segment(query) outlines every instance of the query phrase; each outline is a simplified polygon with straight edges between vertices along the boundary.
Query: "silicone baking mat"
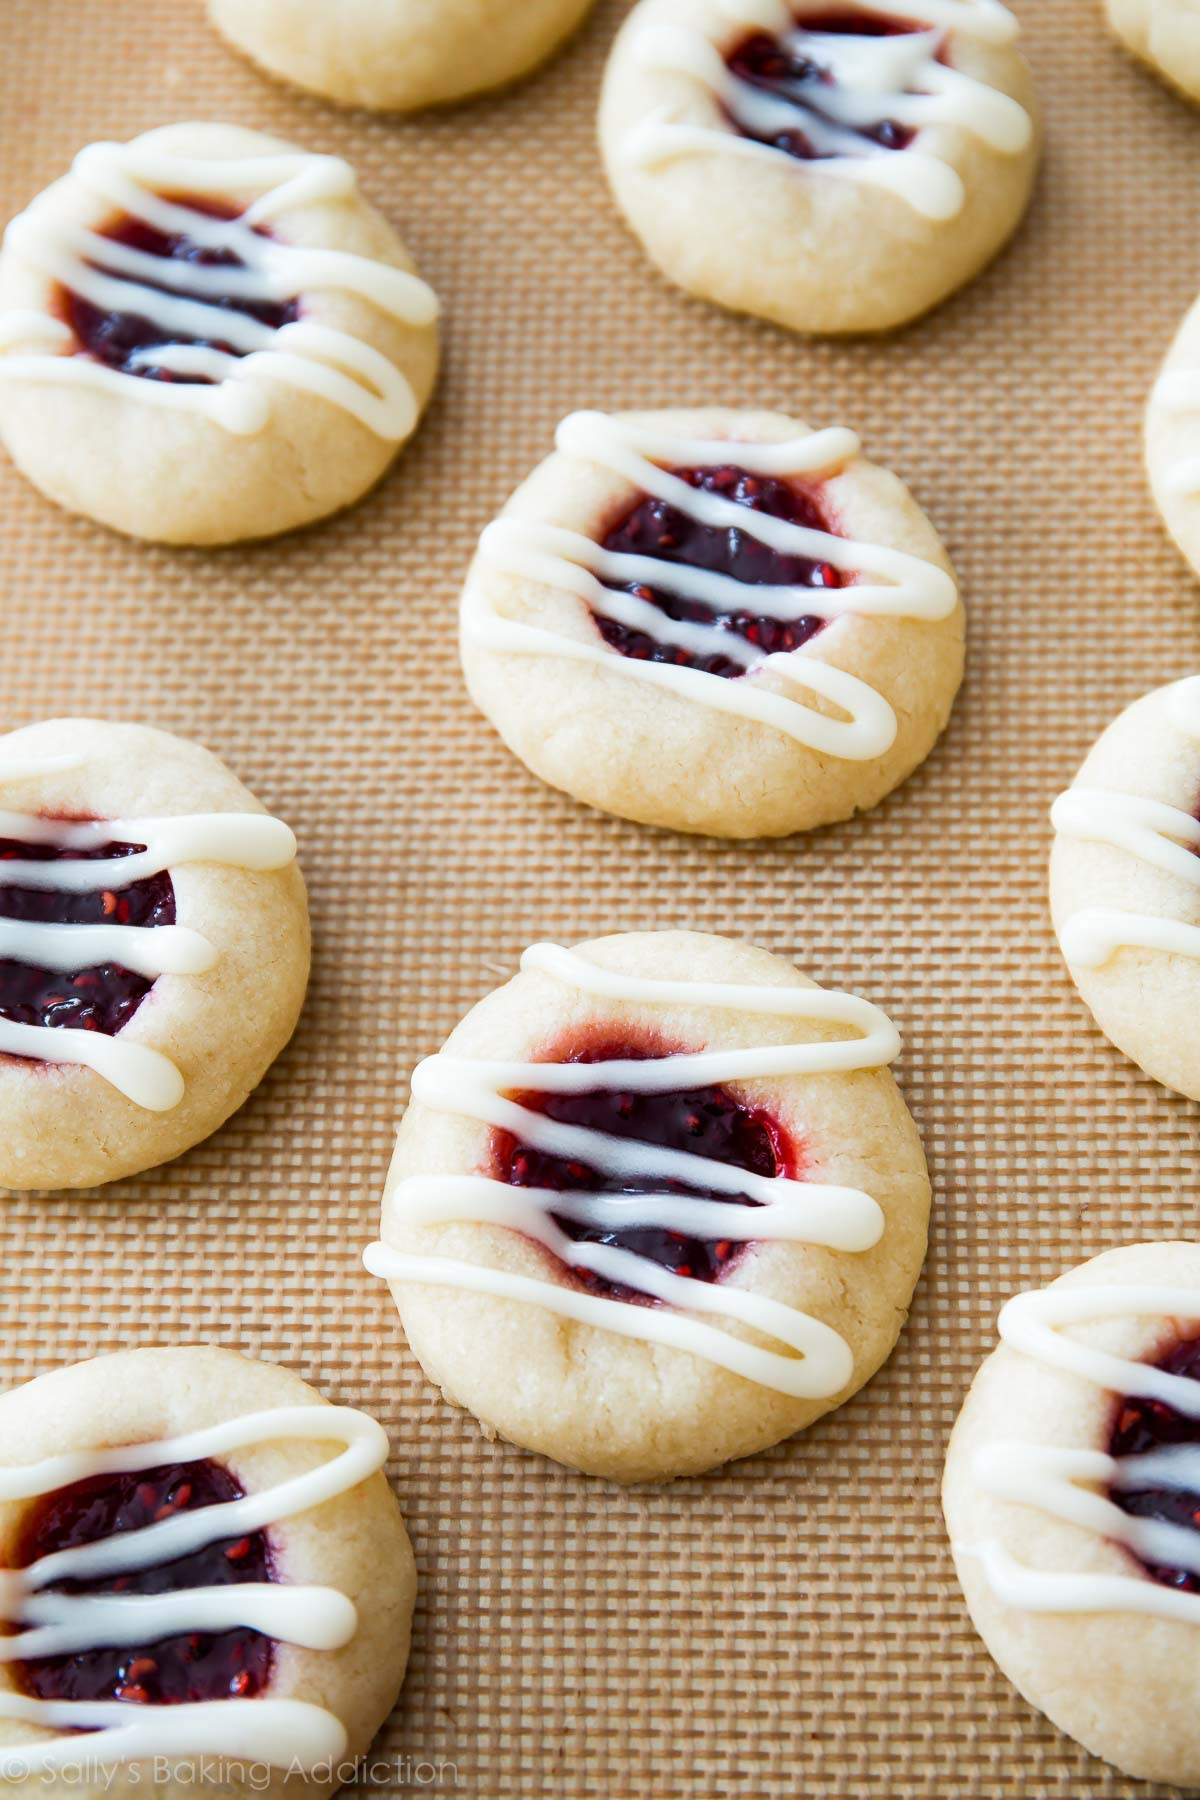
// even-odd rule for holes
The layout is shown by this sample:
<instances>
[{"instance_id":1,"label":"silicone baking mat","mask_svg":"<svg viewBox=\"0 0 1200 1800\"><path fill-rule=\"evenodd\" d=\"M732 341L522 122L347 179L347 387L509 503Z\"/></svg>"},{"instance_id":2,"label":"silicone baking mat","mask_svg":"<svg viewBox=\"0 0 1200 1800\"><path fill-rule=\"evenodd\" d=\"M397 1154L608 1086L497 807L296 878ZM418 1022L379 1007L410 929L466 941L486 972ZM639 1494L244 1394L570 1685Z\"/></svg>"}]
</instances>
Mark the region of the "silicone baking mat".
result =
<instances>
[{"instance_id":1,"label":"silicone baking mat","mask_svg":"<svg viewBox=\"0 0 1200 1800\"><path fill-rule=\"evenodd\" d=\"M1094 0L1026 0L1022 18L1048 121L1047 164L1026 229L988 275L919 326L880 343L807 343L676 296L652 273L608 203L593 140L598 78L623 5L605 3L559 61L504 97L404 122L340 112L261 80L208 32L199 0L0 0L0 216L16 211L86 143L189 115L256 125L351 159L446 301L447 367L427 423L381 488L343 519L263 547L191 554L129 544L53 509L0 460L0 724L74 711L145 720L204 741L300 832L317 933L313 986L298 1036L249 1104L216 1138L170 1166L88 1196L11 1198L0 1209L0 1382L123 1345L210 1339L290 1364L338 1400L371 1409L394 1435L394 1475L420 1559L421 1593L410 1677L366 1779L379 1789L501 1796L1014 1797L1154 1795L1090 1760L1019 1701L975 1639L950 1570L937 1500L944 1440L1004 1297L1114 1243L1195 1231L1195 1108L1153 1086L1102 1041L1073 993L1052 940L1043 899L1048 807L1101 727L1136 694L1198 666L1197 589L1156 525L1139 466L1140 409L1159 357L1196 289L1199 119L1108 45ZM724 1472L657 1491L606 1487L497 1443L434 1397L405 1349L387 1291L361 1270L410 1068L533 942L659 925L745 934L890 1008L907 1038L900 1076L923 1133L937 1192L931 1254L900 1349L865 1393L801 1438ZM653 833L585 811L526 775L467 704L455 656L455 598L475 536L572 408L708 403L778 405L820 425L848 422L913 485L951 546L971 607L970 669L949 733L918 776L870 816L804 840L734 846Z\"/></svg>"}]
</instances>

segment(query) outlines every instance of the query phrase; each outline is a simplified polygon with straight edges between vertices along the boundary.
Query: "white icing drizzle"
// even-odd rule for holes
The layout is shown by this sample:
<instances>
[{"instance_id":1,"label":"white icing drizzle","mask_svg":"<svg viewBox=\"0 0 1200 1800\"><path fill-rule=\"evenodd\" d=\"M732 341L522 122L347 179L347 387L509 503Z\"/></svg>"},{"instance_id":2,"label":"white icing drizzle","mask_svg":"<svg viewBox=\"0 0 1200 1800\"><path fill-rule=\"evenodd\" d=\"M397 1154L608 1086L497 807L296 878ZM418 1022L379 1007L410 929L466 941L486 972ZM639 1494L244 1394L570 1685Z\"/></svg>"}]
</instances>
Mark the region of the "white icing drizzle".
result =
<instances>
[{"instance_id":1,"label":"white icing drizzle","mask_svg":"<svg viewBox=\"0 0 1200 1800\"><path fill-rule=\"evenodd\" d=\"M24 779L36 774L65 772L82 767L84 759L80 755L68 752L35 756L21 753L14 756L0 751L0 783Z\"/></svg>"},{"instance_id":2,"label":"white icing drizzle","mask_svg":"<svg viewBox=\"0 0 1200 1800\"><path fill-rule=\"evenodd\" d=\"M486 583L470 577L462 603L463 638L491 649L557 656L596 664L716 709L770 726L807 748L851 761L867 761L886 753L896 739L897 718L889 702L865 681L800 650L765 655L731 630L668 619L658 607L607 585L635 581L711 606L784 619L856 615L941 620L958 605L955 582L942 568L915 556L796 524L691 486L661 466L712 467L733 461L753 475L784 477L828 475L843 467L859 452L856 434L838 427L780 444L700 439L590 411L566 417L555 435L559 452L599 465L704 525L736 528L784 555L803 557L867 577L840 589L760 586L655 558L606 552L588 537L541 522L503 517L487 528L480 542L479 561L487 568L574 594L592 613L620 621L662 643L680 644L697 653L718 653L743 664L749 676L771 670L849 715L841 719L749 679L727 679L698 668L628 658L604 644L531 625L501 613Z\"/></svg>"},{"instance_id":3,"label":"white icing drizzle","mask_svg":"<svg viewBox=\"0 0 1200 1800\"><path fill-rule=\"evenodd\" d=\"M908 0L880 7L873 5L871 0L849 0L849 4L837 10L861 13L868 18L881 12L890 18L926 24L992 45L1002 45L1014 43L1020 34L1017 17L999 0ZM732 21L774 32L785 30L803 13L781 0L716 0L720 8Z\"/></svg>"},{"instance_id":4,"label":"white icing drizzle","mask_svg":"<svg viewBox=\"0 0 1200 1800\"><path fill-rule=\"evenodd\" d=\"M1050 813L1053 826L1062 836L1107 844L1200 890L1200 820L1183 810L1149 798L1113 790L1073 787L1057 798ZM1094 969L1105 965L1120 948L1143 948L1200 958L1200 927L1177 919L1090 905L1073 913L1057 932L1064 957L1071 968ZM1171 724L1184 735L1200 742L1200 677L1190 677L1174 685L1168 697L1168 714Z\"/></svg>"},{"instance_id":5,"label":"white icing drizzle","mask_svg":"<svg viewBox=\"0 0 1200 1800\"><path fill-rule=\"evenodd\" d=\"M74 1452L30 1465L0 1468L0 1503L36 1499L90 1477L224 1457L251 1446L297 1440L343 1445L336 1458L239 1499L176 1514L165 1521L46 1556L25 1569L0 1571L0 1618L20 1630L0 1638L0 1664L106 1647L142 1644L189 1632L249 1628L303 1649L334 1650L352 1641L358 1627L357 1609L335 1588L262 1583L196 1588L158 1595L66 1595L44 1593L47 1583L144 1569L188 1555L212 1543L255 1533L350 1491L385 1465L388 1437L375 1420L353 1409L304 1404L246 1415L188 1434L136 1445ZM345 1753L348 1735L340 1719L310 1702L262 1697L176 1705L53 1701L0 1690L0 1717L64 1734L0 1748L0 1779L15 1780L77 1764L104 1766L161 1756L242 1756L285 1768L295 1761L310 1769Z\"/></svg>"},{"instance_id":6,"label":"white icing drizzle","mask_svg":"<svg viewBox=\"0 0 1200 1800\"><path fill-rule=\"evenodd\" d=\"M653 980L615 973L559 946L539 943L525 952L520 963L584 994L632 1004L698 1006L843 1027L857 1034L847 1039L590 1063L494 1062L435 1055L413 1072L412 1095L427 1106L506 1130L539 1151L579 1158L617 1180L624 1173L695 1184L731 1196L729 1203L672 1194L571 1193L515 1187L486 1176L414 1176L401 1181L393 1197L404 1219L421 1225L464 1220L507 1227L541 1243L567 1266L655 1297L663 1307L633 1304L475 1263L405 1254L381 1242L370 1245L363 1259L371 1272L388 1280L439 1285L537 1304L560 1316L645 1342L675 1347L792 1398L831 1398L852 1380L854 1355L840 1334L804 1312L728 1282L710 1283L681 1276L626 1248L571 1240L550 1212L593 1224L651 1226L737 1242L787 1241L854 1253L869 1250L882 1238L885 1220L878 1203L862 1190L779 1177L765 1178L732 1165L552 1120L505 1097L522 1089L565 1094L615 1088L649 1094L738 1081L885 1067L898 1053L901 1040L881 1010L856 996L817 989ZM786 1347L787 1355L712 1327L694 1314L724 1316ZM736 1204L733 1196L760 1202L755 1208Z\"/></svg>"},{"instance_id":7,"label":"white icing drizzle","mask_svg":"<svg viewBox=\"0 0 1200 1800\"><path fill-rule=\"evenodd\" d=\"M939 0L921 7L887 7L887 13L928 25L931 29L875 37L808 30L785 0L720 0L721 11L740 24L772 33L789 51L827 70L832 79L812 88L821 111L757 87L734 74L712 37L697 26L648 24L634 39L633 55L642 66L693 80L745 130L773 135L801 130L819 154L819 161L796 160L767 142L740 136L727 126L683 123L665 107L633 127L622 149L625 161L643 168L714 147L752 158L784 158L796 168L885 187L930 220L949 220L963 209L967 192L958 171L915 141L903 150L888 149L859 133L886 120L916 132L927 126L950 125L970 133L1001 155L1017 155L1028 147L1034 127L1027 111L1008 95L938 60L954 32L995 44L1012 42L1018 32L1015 17L995 1Z\"/></svg>"},{"instance_id":8,"label":"white icing drizzle","mask_svg":"<svg viewBox=\"0 0 1200 1800\"><path fill-rule=\"evenodd\" d=\"M200 383L163 382L109 367L77 350L73 332L49 314L17 309L0 316L0 378L85 384L153 405L196 411L237 436L264 430L272 414L272 388L281 384L322 396L385 441L402 441L415 426L418 405L409 380L390 359L352 334L300 318L277 329L247 314L213 304L221 296L280 303L326 289L363 299L402 324L423 328L436 320L439 305L430 286L409 272L348 252L299 246L264 236L254 229L292 206L349 197L356 191L353 170L339 158L298 153L252 155L228 160L185 157L137 140L128 144L98 143L78 153L72 178L97 198L167 234L178 233L237 256L244 267L210 266L146 254L69 221L58 204L43 195L9 224L4 242L37 271L99 308L148 318L161 331L229 343L239 355L198 344L170 343L139 351L133 360L143 365L206 378ZM202 197L257 196L239 218L222 220L165 195L182 193Z\"/></svg>"},{"instance_id":9,"label":"white icing drizzle","mask_svg":"<svg viewBox=\"0 0 1200 1800\"><path fill-rule=\"evenodd\" d=\"M127 857L45 862L14 858L0 863L0 884L75 894L126 888L173 865L208 862L254 871L278 870L293 862L298 845L288 825L267 815L226 813L145 819L91 821L72 824L34 814L0 811L0 839L85 850L111 843L142 844L146 848ZM217 951L200 933L183 926L140 927L117 924L33 923L0 917L0 957L68 973L111 961L152 979L164 974L197 975L215 966ZM131 1040L124 1031L115 1036L78 1028L31 1025L0 1018L0 1052L47 1062L87 1066L134 1103L149 1111L168 1111L182 1100L185 1085L180 1071L165 1054ZM76 759L6 759L0 765L0 778L17 779L51 768L77 766Z\"/></svg>"},{"instance_id":10,"label":"white icing drizzle","mask_svg":"<svg viewBox=\"0 0 1200 1800\"><path fill-rule=\"evenodd\" d=\"M1151 404L1171 416L1200 413L1200 370L1177 368L1165 371L1159 376L1152 391ZM1179 458L1167 468L1162 478L1162 485L1167 492L1179 495L1192 495L1200 492L1200 453Z\"/></svg>"},{"instance_id":11,"label":"white icing drizzle","mask_svg":"<svg viewBox=\"0 0 1200 1800\"><path fill-rule=\"evenodd\" d=\"M141 927L27 922L0 917L0 958L67 973L109 962L154 979L165 973L196 974L209 970L217 961L215 949L202 935L186 927Z\"/></svg>"},{"instance_id":12,"label":"white icing drizzle","mask_svg":"<svg viewBox=\"0 0 1200 1800\"><path fill-rule=\"evenodd\" d=\"M1100 1451L1004 1440L979 1447L971 1467L979 1486L995 1498L1030 1507L1120 1545L1145 1563L1200 1573L1200 1532L1173 1523L1129 1515L1096 1488L1158 1488L1200 1494L1200 1445L1176 1445L1118 1458ZM1064 1327L1111 1319L1146 1317L1175 1322L1200 1322L1200 1297L1194 1289L1118 1284L1058 1286L1014 1296L998 1315L1001 1341L1023 1354L1121 1396L1157 1401L1200 1421L1200 1381L1112 1354L1062 1333ZM977 1557L993 1591L1004 1604L1036 1612L1093 1613L1113 1611L1156 1616L1200 1625L1200 1595L1175 1591L1150 1579L1097 1571L1048 1572L1024 1567L995 1540L955 1545L956 1553Z\"/></svg>"}]
</instances>

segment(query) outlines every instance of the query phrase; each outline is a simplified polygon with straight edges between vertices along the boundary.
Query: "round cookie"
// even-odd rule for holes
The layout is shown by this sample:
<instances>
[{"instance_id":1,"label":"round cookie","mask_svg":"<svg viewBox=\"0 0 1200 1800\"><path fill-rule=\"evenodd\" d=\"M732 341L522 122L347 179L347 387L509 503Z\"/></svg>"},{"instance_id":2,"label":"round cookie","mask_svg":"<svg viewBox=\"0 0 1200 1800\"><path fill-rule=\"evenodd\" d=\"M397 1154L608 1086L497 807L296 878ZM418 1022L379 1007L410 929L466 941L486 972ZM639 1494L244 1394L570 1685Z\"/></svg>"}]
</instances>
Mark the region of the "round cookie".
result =
<instances>
[{"instance_id":1,"label":"round cookie","mask_svg":"<svg viewBox=\"0 0 1200 1800\"><path fill-rule=\"evenodd\" d=\"M285 1369L209 1346L130 1350L60 1369L0 1397L0 1616L0 1775L16 1800L52 1793L124 1800L148 1788L171 1797L198 1793L328 1796L343 1784L391 1709L405 1673L416 1584L413 1557L401 1515L382 1471L389 1450L386 1434L370 1416L335 1406Z\"/></svg>"},{"instance_id":2,"label":"round cookie","mask_svg":"<svg viewBox=\"0 0 1200 1800\"><path fill-rule=\"evenodd\" d=\"M924 4L823 6L816 0L638 0L616 40L605 79L600 114L600 145L616 202L659 271L693 295L809 333L871 332L894 328L930 309L976 275L1015 231L1030 198L1039 150L1031 74L1017 46L1018 22L995 0L924 0Z\"/></svg>"},{"instance_id":3,"label":"round cookie","mask_svg":"<svg viewBox=\"0 0 1200 1800\"><path fill-rule=\"evenodd\" d=\"M947 720L963 669L964 616L947 555L927 518L897 477L860 457L854 433L840 429L815 432L782 414L713 408L687 411L572 415L558 428L557 451L526 480L483 536L464 589L461 616L462 661L472 697L516 755L543 780L589 804L639 822L734 838L784 835L842 819L881 800L927 756Z\"/></svg>"},{"instance_id":4,"label":"round cookie","mask_svg":"<svg viewBox=\"0 0 1200 1800\"><path fill-rule=\"evenodd\" d=\"M1200 680L1194 676L1154 691L1127 708L1099 738L1070 788L1051 809L1056 835L1050 866L1050 898L1055 929L1072 977L1105 1036L1157 1081L1192 1098L1200 1098L1200 817Z\"/></svg>"},{"instance_id":5,"label":"round cookie","mask_svg":"<svg viewBox=\"0 0 1200 1800\"><path fill-rule=\"evenodd\" d=\"M524 953L520 975L472 1009L439 1054L418 1067L385 1190L381 1241L366 1252L367 1268L388 1280L411 1346L429 1378L494 1434L590 1474L622 1482L663 1480L708 1469L773 1445L851 1397L893 1349L924 1257L930 1193L920 1138L887 1066L900 1047L894 1027L878 1009L848 994L821 990L780 958L750 945L690 931L609 936L569 950L542 944Z\"/></svg>"},{"instance_id":6,"label":"round cookie","mask_svg":"<svg viewBox=\"0 0 1200 1800\"><path fill-rule=\"evenodd\" d=\"M331 100L378 110L410 110L455 100L506 84L524 75L550 56L585 17L594 0L207 0L210 20L229 43L269 73Z\"/></svg>"},{"instance_id":7,"label":"round cookie","mask_svg":"<svg viewBox=\"0 0 1200 1800\"><path fill-rule=\"evenodd\" d=\"M1152 495L1170 535L1193 570L1200 575L1200 299L1187 314L1167 354L1148 400L1145 418L1145 455Z\"/></svg>"},{"instance_id":8,"label":"round cookie","mask_svg":"<svg viewBox=\"0 0 1200 1800\"><path fill-rule=\"evenodd\" d=\"M1106 17L1115 34L1133 54L1179 91L1193 100L1200 99L1200 10L1192 0L1105 0Z\"/></svg>"},{"instance_id":9,"label":"round cookie","mask_svg":"<svg viewBox=\"0 0 1200 1800\"><path fill-rule=\"evenodd\" d=\"M276 534L321 518L355 501L382 475L414 428L435 380L437 302L390 225L359 194L349 165L237 126L191 123L163 127L123 144L94 144L6 230L0 258L0 438L27 478L58 504L131 536L180 544L216 544Z\"/></svg>"},{"instance_id":10,"label":"round cookie","mask_svg":"<svg viewBox=\"0 0 1200 1800\"><path fill-rule=\"evenodd\" d=\"M91 1187L166 1162L209 1135L247 1098L292 1034L305 994L310 954L306 899L293 836L211 753L159 730L91 719L50 720L0 737L0 1188Z\"/></svg>"},{"instance_id":11,"label":"round cookie","mask_svg":"<svg viewBox=\"0 0 1200 1800\"><path fill-rule=\"evenodd\" d=\"M1041 1290L1012 1299L1000 1314L1001 1346L983 1363L953 1431L946 1462L943 1499L954 1559L972 1619L993 1658L1027 1700L1090 1750L1133 1776L1193 1788L1200 1784L1200 1674L1196 1656L1200 1611L1200 1244L1179 1242L1131 1245L1108 1251Z\"/></svg>"}]
</instances>

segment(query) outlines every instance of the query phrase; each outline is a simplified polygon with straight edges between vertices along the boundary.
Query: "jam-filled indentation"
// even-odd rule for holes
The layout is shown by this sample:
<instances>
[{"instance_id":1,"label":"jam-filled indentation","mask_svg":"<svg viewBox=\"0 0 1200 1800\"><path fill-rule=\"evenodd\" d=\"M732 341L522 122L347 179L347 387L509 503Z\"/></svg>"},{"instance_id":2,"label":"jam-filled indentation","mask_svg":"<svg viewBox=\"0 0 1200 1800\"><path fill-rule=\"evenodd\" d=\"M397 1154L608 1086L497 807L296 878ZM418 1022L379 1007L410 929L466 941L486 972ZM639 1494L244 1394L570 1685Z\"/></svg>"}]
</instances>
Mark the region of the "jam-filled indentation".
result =
<instances>
[{"instance_id":1,"label":"jam-filled indentation","mask_svg":"<svg viewBox=\"0 0 1200 1800\"><path fill-rule=\"evenodd\" d=\"M70 289L61 290L60 309L84 352L118 372L167 382L204 383L211 379L205 374L163 369L144 353L166 345L200 347L236 357L245 351L216 335L196 335L185 328L168 328L138 312L103 309ZM233 247L199 242L185 232L167 233L139 218L125 214L98 235L167 264L187 264L207 268L245 269L246 264ZM300 316L297 300L254 299L243 295L203 293L204 305L248 317L276 331ZM126 275L97 261L91 266L156 293L198 299L197 293L186 294L164 274L164 279ZM237 220L239 212L208 199L181 197L172 202L215 220ZM253 227L259 236L269 235L259 227Z\"/></svg>"},{"instance_id":2,"label":"jam-filled indentation","mask_svg":"<svg viewBox=\"0 0 1200 1800\"><path fill-rule=\"evenodd\" d=\"M32 1696L48 1701L122 1701L137 1705L164 1705L255 1697L270 1686L274 1640L252 1629L239 1628L216 1632L189 1632L134 1647L98 1648L12 1664L19 1685ZM178 1515L241 1498L244 1491L227 1468L209 1460L89 1478L34 1502L20 1529L13 1566L24 1569L47 1555L109 1539ZM274 1579L270 1547L263 1533L224 1539L159 1566L85 1580L47 1582L38 1592L67 1594L156 1595Z\"/></svg>"},{"instance_id":3,"label":"jam-filled indentation","mask_svg":"<svg viewBox=\"0 0 1200 1800\"><path fill-rule=\"evenodd\" d=\"M844 576L829 563L808 557L783 554L740 527L706 525L665 500L645 494L604 536L601 547L608 552L636 555L727 576L749 586L787 586L829 590L844 585ZM627 584L622 590L656 607L667 619L697 623L728 632L766 655L799 649L828 622L813 614L781 619L756 613L751 603L725 611L647 585ZM793 482L752 474L732 463L723 466L672 470L672 474L693 488L725 498L749 510L824 533L830 529L816 498ZM622 654L638 660L671 663L730 679L747 674L745 661L716 652L704 653L659 639L616 620L597 615L596 624L606 642Z\"/></svg>"},{"instance_id":4,"label":"jam-filled indentation","mask_svg":"<svg viewBox=\"0 0 1200 1800\"><path fill-rule=\"evenodd\" d=\"M1200 1420L1187 1417L1160 1400L1128 1396L1119 1402L1112 1427L1109 1454L1118 1459L1139 1456L1177 1446L1200 1446ZM1148 1486L1131 1488L1123 1484L1110 1488L1109 1497L1121 1510L1134 1517L1169 1523L1197 1532L1200 1547L1200 1492ZM1157 1366L1168 1373L1200 1382L1200 1337L1178 1343ZM1154 1580L1183 1592L1200 1593L1200 1575L1188 1570L1144 1563L1147 1572Z\"/></svg>"},{"instance_id":5,"label":"jam-filled indentation","mask_svg":"<svg viewBox=\"0 0 1200 1800\"><path fill-rule=\"evenodd\" d=\"M836 76L809 34L866 39L890 38L928 32L928 27L913 21L899 21L882 15L834 12L797 18L797 38L779 38L761 30L746 36L727 53L726 64L732 74L747 85L795 108L796 124L780 130L776 123L762 129L753 119L735 111L727 115L739 134L803 160L820 160L840 153L833 141L845 134L884 151L905 150L917 134L914 129L888 117L850 125L830 103L838 84Z\"/></svg>"},{"instance_id":6,"label":"jam-filled indentation","mask_svg":"<svg viewBox=\"0 0 1200 1800\"><path fill-rule=\"evenodd\" d=\"M788 1174L793 1160L783 1128L764 1110L747 1104L721 1086L654 1092L605 1088L569 1095L532 1089L512 1095L519 1105L548 1118L642 1144L684 1152L768 1178ZM545 1151L508 1133L496 1132L494 1146L498 1177L513 1186L550 1189L565 1193L668 1193L754 1207L758 1202L694 1183L663 1179L662 1175L609 1174L585 1162ZM649 1225L608 1230L552 1212L553 1221L572 1241L605 1244L629 1251L675 1274L706 1282L718 1281L735 1267L749 1245L718 1237L708 1239ZM546 1058L549 1062L590 1063L660 1058L674 1052L623 1039L602 1040ZM622 1299L646 1300L638 1290L610 1282L580 1269L573 1276L592 1292Z\"/></svg>"},{"instance_id":7,"label":"jam-filled indentation","mask_svg":"<svg viewBox=\"0 0 1200 1800\"><path fill-rule=\"evenodd\" d=\"M0 839L0 919L44 924L164 927L175 923L175 896L170 876L165 871L126 885L79 892L18 886L4 880L4 863L13 861L36 862L117 860L140 853L144 845L115 842L81 849ZM114 962L66 973L0 956L0 1016L24 1025L91 1030L113 1036L127 1024L153 986L153 978L136 973Z\"/></svg>"}]
</instances>

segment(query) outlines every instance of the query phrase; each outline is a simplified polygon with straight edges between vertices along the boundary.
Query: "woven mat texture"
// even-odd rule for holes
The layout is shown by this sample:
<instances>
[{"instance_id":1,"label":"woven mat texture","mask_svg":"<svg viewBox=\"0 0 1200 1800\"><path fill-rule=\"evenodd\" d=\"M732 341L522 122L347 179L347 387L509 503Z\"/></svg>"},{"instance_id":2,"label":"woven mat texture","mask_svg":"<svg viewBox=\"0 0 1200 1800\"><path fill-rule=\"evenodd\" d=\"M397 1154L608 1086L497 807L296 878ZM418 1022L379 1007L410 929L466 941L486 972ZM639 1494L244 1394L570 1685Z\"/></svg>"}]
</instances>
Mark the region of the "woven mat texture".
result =
<instances>
[{"instance_id":1,"label":"woven mat texture","mask_svg":"<svg viewBox=\"0 0 1200 1800\"><path fill-rule=\"evenodd\" d=\"M1026 0L1023 22L1048 121L1047 161L1028 225L993 271L925 322L883 343L807 343L678 297L650 270L609 204L593 141L596 88L623 5L605 1L560 60L506 96L404 123L338 111L261 80L208 32L199 0L3 0L0 45L0 217L16 211L91 139L131 135L182 115L256 125L354 161L365 191L399 226L447 305L447 366L427 423L378 492L335 523L261 547L200 554L134 546L57 511L0 464L0 719L6 727L73 710L148 721L205 742L300 832L317 933L313 988L295 1041L239 1117L180 1162L86 1197L9 1199L0 1211L0 1382L123 1345L208 1339L289 1363L337 1400L371 1409L393 1433L396 1481L420 1559L421 1595L410 1677L379 1753L396 1760L391 1791L429 1791L423 1760L441 1764L440 1789L482 1797L983 1797L1154 1796L1090 1760L1019 1701L973 1636L950 1569L937 1501L944 1440L1006 1296L1112 1244L1195 1230L1195 1109L1145 1080L1101 1039L1070 987L1049 930L1044 896L1048 806L1102 726L1135 695L1197 666L1196 588L1158 528L1139 465L1140 410L1161 353L1196 289L1198 119L1107 43L1095 0ZM497 1444L435 1398L404 1346L386 1290L361 1270L410 1069L532 942L660 925L745 934L889 1008L906 1034L900 1077L923 1133L937 1192L931 1255L901 1347L865 1393L802 1438L727 1472L660 1491L621 1492ZM583 810L526 775L466 702L455 651L455 598L475 536L573 408L709 403L776 405L819 424L848 423L911 483L943 533L967 587L970 670L948 735L917 777L868 817L801 841L735 847L646 831Z\"/></svg>"}]
</instances>

